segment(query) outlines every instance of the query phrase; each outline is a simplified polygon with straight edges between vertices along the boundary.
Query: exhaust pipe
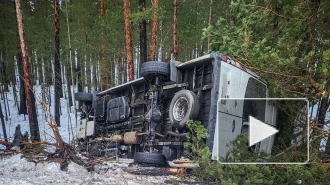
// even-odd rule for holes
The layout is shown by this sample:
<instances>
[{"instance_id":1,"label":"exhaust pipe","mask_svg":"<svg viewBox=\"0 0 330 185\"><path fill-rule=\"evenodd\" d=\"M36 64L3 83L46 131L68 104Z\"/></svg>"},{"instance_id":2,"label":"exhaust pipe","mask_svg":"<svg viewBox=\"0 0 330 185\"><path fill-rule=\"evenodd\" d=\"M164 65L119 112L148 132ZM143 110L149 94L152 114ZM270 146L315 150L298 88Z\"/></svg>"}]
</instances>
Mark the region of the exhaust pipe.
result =
<instances>
[{"instance_id":1,"label":"exhaust pipe","mask_svg":"<svg viewBox=\"0 0 330 185\"><path fill-rule=\"evenodd\" d=\"M185 136L189 134L187 133L178 133L171 131L167 131L165 135L158 133L156 133L157 136L165 138L169 135L176 137L185 137Z\"/></svg>"}]
</instances>

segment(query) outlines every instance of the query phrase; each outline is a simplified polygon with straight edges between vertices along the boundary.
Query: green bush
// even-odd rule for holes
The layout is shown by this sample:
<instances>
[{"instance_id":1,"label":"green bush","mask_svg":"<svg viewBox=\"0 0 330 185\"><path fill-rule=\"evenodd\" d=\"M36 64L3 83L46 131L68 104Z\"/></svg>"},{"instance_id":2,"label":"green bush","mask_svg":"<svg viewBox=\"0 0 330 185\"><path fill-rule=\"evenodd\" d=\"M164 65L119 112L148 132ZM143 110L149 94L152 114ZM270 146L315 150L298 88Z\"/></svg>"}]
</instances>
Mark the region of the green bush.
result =
<instances>
[{"instance_id":1,"label":"green bush","mask_svg":"<svg viewBox=\"0 0 330 185\"><path fill-rule=\"evenodd\" d=\"M205 139L208 137L207 130L199 121L194 121L188 120L187 126L191 133L191 134L187 136L188 142L185 143L185 148L192 156L195 162L199 163L200 167L194 169L193 174L201 180L218 184L287 184L329 184L330 180L329 174L325 168L322 165L316 154L311 153L310 163L305 165L284 165L256 164L243 165L235 164L220 164L219 162L210 160L211 152L205 143ZM229 153L233 152L241 154L246 153L246 143L247 139L246 135L239 135L235 141L230 144L231 149ZM231 161L239 160L248 161L254 161L258 156L253 153L245 155L243 159L242 155L234 156L229 154L226 160Z\"/></svg>"}]
</instances>

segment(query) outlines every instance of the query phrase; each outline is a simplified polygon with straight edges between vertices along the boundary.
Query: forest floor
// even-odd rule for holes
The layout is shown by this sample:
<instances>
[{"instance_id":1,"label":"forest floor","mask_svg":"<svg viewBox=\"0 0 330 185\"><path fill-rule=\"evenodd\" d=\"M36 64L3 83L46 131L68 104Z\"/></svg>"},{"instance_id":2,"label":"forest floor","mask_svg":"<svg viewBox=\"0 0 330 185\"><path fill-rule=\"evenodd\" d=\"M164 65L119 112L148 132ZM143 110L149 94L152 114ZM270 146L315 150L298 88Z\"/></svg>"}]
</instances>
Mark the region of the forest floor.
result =
<instances>
[{"instance_id":1,"label":"forest floor","mask_svg":"<svg viewBox=\"0 0 330 185\"><path fill-rule=\"evenodd\" d=\"M0 184L21 185L53 184L123 184L136 185L141 184L145 185L150 184L205 184L203 183L195 182L194 178L188 177L183 178L175 175L170 175L169 168L147 167L142 167L135 165L130 165L127 163L122 163L106 162L95 166L94 171L88 172L86 168L75 163L70 163L67 171L61 171L59 163L51 162L41 162L36 164L32 162L29 162L20 154L5 158L0 161Z\"/></svg>"},{"instance_id":2,"label":"forest floor","mask_svg":"<svg viewBox=\"0 0 330 185\"><path fill-rule=\"evenodd\" d=\"M157 184L205 184L203 183L195 182L194 178L190 177L183 178L175 175L170 175L169 168L147 167L142 167L135 165L130 165L127 163L122 163L106 162L95 166L94 171L89 172L82 166L71 162L68 167L68 171L61 171L59 163L51 162L43 162L35 164L26 160L20 153L7 158L0 160L0 184L19 185L68 184L111 184L109 185L116 184L140 185Z\"/></svg>"}]
</instances>

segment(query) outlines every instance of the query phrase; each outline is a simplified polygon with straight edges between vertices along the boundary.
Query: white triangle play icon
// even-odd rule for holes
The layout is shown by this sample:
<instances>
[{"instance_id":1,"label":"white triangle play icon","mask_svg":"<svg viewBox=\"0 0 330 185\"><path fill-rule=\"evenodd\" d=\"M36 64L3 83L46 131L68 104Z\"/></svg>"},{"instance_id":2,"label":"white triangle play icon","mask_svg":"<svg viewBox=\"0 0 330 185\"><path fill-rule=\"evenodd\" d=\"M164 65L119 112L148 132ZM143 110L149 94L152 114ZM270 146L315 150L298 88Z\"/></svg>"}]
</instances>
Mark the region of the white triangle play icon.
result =
<instances>
[{"instance_id":1,"label":"white triangle play icon","mask_svg":"<svg viewBox=\"0 0 330 185\"><path fill-rule=\"evenodd\" d=\"M249 116L249 146L251 146L261 141L262 140L275 134L279 131L278 130L271 126L266 124L255 118L251 116Z\"/></svg>"}]
</instances>

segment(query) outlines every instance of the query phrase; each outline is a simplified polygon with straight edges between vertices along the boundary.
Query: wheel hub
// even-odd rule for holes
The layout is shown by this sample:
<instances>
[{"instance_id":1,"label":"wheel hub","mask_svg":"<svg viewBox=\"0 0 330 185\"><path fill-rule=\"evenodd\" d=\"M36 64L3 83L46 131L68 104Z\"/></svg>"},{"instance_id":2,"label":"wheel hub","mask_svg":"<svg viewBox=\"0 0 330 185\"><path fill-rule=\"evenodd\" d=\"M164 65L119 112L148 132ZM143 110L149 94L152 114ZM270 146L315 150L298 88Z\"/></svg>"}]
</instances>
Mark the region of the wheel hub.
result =
<instances>
[{"instance_id":1,"label":"wheel hub","mask_svg":"<svg viewBox=\"0 0 330 185\"><path fill-rule=\"evenodd\" d=\"M185 97L181 97L175 102L173 110L173 115L175 119L179 121L183 120L183 119L185 116L187 112L188 108L188 101Z\"/></svg>"}]
</instances>

